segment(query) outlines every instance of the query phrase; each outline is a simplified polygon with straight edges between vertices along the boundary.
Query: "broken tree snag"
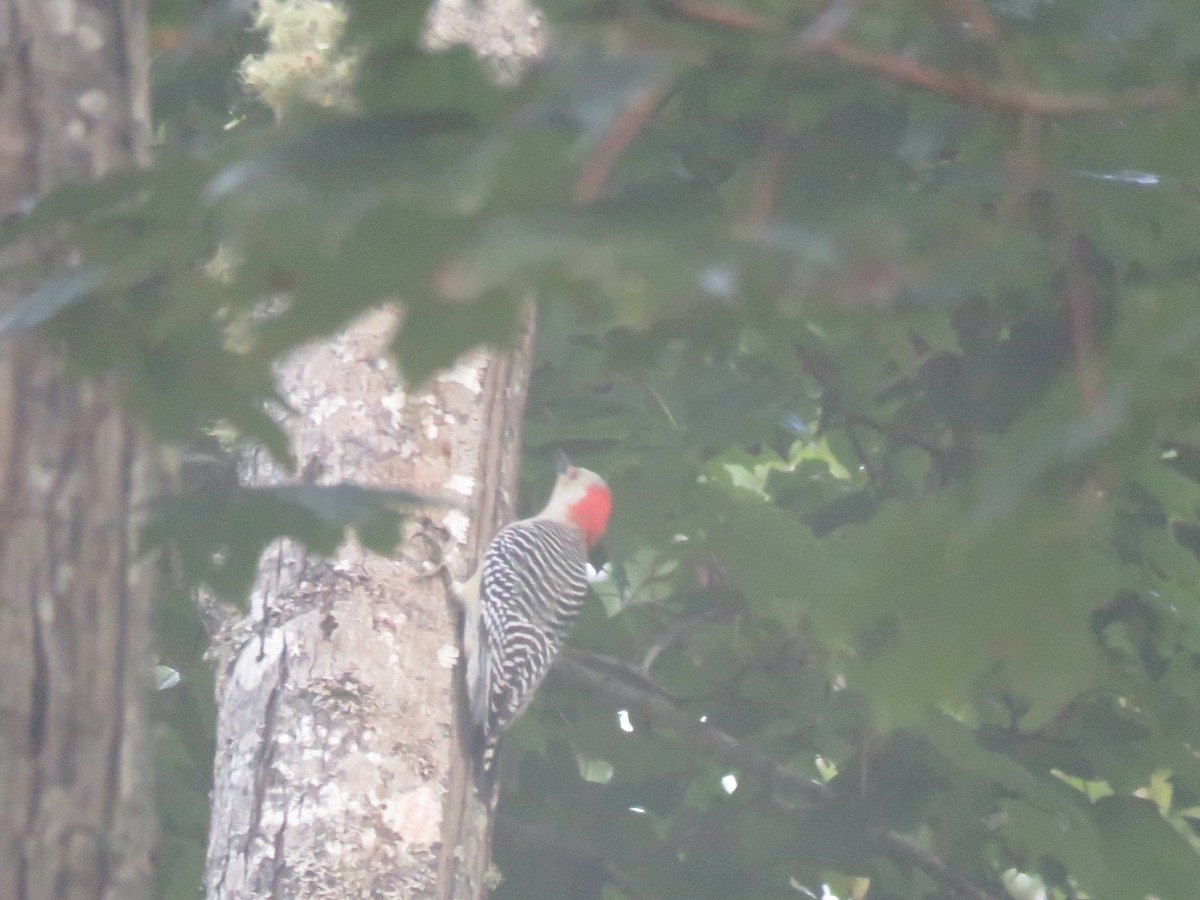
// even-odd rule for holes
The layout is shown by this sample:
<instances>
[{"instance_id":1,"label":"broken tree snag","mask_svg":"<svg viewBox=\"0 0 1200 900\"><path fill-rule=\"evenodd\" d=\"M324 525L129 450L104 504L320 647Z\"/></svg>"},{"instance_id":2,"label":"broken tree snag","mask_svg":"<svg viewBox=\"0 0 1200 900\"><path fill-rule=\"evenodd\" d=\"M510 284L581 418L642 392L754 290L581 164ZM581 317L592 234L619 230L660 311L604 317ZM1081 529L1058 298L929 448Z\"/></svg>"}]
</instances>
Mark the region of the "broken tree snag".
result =
<instances>
[{"instance_id":1,"label":"broken tree snag","mask_svg":"<svg viewBox=\"0 0 1200 900\"><path fill-rule=\"evenodd\" d=\"M209 899L248 897L481 897L487 865L487 817L472 813L454 728L454 618L440 579L428 577L430 553L412 516L395 559L385 559L348 541L332 560L315 558L291 541L280 541L264 556L247 617L230 624L218 638L218 727L212 826L206 879ZM423 386L404 387L384 355L400 316L390 308L365 315L333 340L298 349L278 367L278 384L291 412L284 419L302 477L320 483L352 482L380 488L398 487L445 499L445 505L422 512L446 533L445 562L460 578L496 526L511 516L528 364L529 335L514 355L471 354ZM246 474L259 484L282 481L282 473L260 451Z\"/></svg>"}]
</instances>

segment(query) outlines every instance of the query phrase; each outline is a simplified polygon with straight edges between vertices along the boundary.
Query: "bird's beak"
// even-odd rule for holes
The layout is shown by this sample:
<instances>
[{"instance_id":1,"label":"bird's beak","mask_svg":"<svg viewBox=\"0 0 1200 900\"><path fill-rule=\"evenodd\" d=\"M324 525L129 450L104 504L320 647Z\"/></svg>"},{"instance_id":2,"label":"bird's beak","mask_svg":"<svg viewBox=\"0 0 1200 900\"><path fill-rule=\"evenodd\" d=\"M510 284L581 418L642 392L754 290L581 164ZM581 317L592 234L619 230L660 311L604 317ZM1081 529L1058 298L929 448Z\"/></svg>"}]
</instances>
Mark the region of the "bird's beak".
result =
<instances>
[{"instance_id":1,"label":"bird's beak","mask_svg":"<svg viewBox=\"0 0 1200 900\"><path fill-rule=\"evenodd\" d=\"M572 462L565 452L560 449L556 451L556 458L557 474L561 476L565 474L572 466Z\"/></svg>"}]
</instances>

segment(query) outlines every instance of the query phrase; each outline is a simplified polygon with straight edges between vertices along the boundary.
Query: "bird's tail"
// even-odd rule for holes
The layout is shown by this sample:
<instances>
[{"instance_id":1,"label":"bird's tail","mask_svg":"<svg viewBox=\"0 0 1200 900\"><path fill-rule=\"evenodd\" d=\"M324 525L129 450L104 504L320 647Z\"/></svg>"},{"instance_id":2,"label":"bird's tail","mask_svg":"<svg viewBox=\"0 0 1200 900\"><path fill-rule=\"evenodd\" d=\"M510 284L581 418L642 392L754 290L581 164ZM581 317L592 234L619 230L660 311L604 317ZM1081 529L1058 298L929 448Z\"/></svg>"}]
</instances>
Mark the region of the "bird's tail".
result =
<instances>
[{"instance_id":1,"label":"bird's tail","mask_svg":"<svg viewBox=\"0 0 1200 900\"><path fill-rule=\"evenodd\" d=\"M475 788L480 799L494 808L498 795L499 734L487 735L482 727L474 726L471 730L471 741L470 754Z\"/></svg>"}]
</instances>

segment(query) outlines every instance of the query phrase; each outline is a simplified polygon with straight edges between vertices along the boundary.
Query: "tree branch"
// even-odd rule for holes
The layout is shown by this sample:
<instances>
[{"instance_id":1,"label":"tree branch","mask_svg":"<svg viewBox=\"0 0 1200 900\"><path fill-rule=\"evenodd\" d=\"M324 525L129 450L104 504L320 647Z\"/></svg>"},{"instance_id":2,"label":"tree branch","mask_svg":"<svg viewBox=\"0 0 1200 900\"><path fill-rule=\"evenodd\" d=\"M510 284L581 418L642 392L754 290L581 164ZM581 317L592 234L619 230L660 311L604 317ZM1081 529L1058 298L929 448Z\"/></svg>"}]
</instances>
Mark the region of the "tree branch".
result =
<instances>
[{"instance_id":1,"label":"tree branch","mask_svg":"<svg viewBox=\"0 0 1200 900\"><path fill-rule=\"evenodd\" d=\"M804 777L714 726L699 721L679 708L648 678L632 666L623 661L567 647L555 662L555 671L590 687L614 702L634 707L659 726L677 731L698 747L763 780L765 792L781 800L780 794L798 795L817 806L831 805L835 799L834 791L826 785ZM968 900L999 900L999 896L975 885L907 837L893 831L879 831L873 835L881 853L894 861L923 871L956 896Z\"/></svg>"},{"instance_id":2,"label":"tree branch","mask_svg":"<svg viewBox=\"0 0 1200 900\"><path fill-rule=\"evenodd\" d=\"M1048 116L1095 114L1135 108L1146 109L1168 108L1195 101L1195 94L1164 86L1137 89L1120 94L1097 92L1061 92L1018 87L994 87L979 75L945 73L899 54L872 50L834 36L822 41L804 43L792 54L798 59L817 54L833 57L855 68L882 76L892 81L953 99L968 105ZM725 7L699 0L664 0L659 5L666 13L680 19L740 31L773 32L779 29L778 23L744 10L732 15Z\"/></svg>"},{"instance_id":3,"label":"tree branch","mask_svg":"<svg viewBox=\"0 0 1200 900\"><path fill-rule=\"evenodd\" d=\"M572 190L571 201L578 206L587 206L599 199L604 186L627 148L644 128L665 100L675 90L676 78L670 77L653 81L636 92L624 111L619 115L584 163L581 173Z\"/></svg>"},{"instance_id":4,"label":"tree branch","mask_svg":"<svg viewBox=\"0 0 1200 900\"><path fill-rule=\"evenodd\" d=\"M957 896L971 900L1000 900L1000 896L977 886L948 866L943 860L916 844L911 838L892 831L880 831L875 836L882 852L896 862L910 865L920 870Z\"/></svg>"},{"instance_id":5,"label":"tree branch","mask_svg":"<svg viewBox=\"0 0 1200 900\"><path fill-rule=\"evenodd\" d=\"M840 39L834 39L817 48L818 52L834 57L857 68L883 76L890 80L954 99L966 105L1002 109L1017 113L1032 113L1044 116L1059 116L1102 113L1127 109L1153 109L1177 106L1189 99L1182 91L1167 87L1142 88L1115 95L1099 92L1062 92L1023 88L995 88L978 76L953 75L934 69L901 55L870 50Z\"/></svg>"},{"instance_id":6,"label":"tree branch","mask_svg":"<svg viewBox=\"0 0 1200 900\"><path fill-rule=\"evenodd\" d=\"M789 794L798 794L813 803L829 803L833 798L833 792L827 786L803 776L779 764L761 752L747 746L720 729L700 721L680 709L651 681L625 662L567 647L556 661L556 669L581 683L586 684L616 702L636 707L660 726L680 732L697 746L757 776L769 786L786 789Z\"/></svg>"}]
</instances>

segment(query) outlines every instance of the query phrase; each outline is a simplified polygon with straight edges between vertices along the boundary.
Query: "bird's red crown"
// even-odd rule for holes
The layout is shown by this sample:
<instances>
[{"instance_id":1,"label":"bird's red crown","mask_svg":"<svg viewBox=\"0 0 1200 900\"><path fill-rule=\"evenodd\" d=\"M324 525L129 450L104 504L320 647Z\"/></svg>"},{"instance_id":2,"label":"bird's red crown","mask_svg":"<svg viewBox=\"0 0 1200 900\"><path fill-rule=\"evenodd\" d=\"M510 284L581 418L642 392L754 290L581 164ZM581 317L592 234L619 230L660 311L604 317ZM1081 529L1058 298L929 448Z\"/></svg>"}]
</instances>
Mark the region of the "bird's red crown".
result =
<instances>
[{"instance_id":1,"label":"bird's red crown","mask_svg":"<svg viewBox=\"0 0 1200 900\"><path fill-rule=\"evenodd\" d=\"M612 508L612 498L609 489L604 484L594 484L587 487L582 498L567 508L571 520L579 527L588 546L592 547L604 534Z\"/></svg>"}]
</instances>

